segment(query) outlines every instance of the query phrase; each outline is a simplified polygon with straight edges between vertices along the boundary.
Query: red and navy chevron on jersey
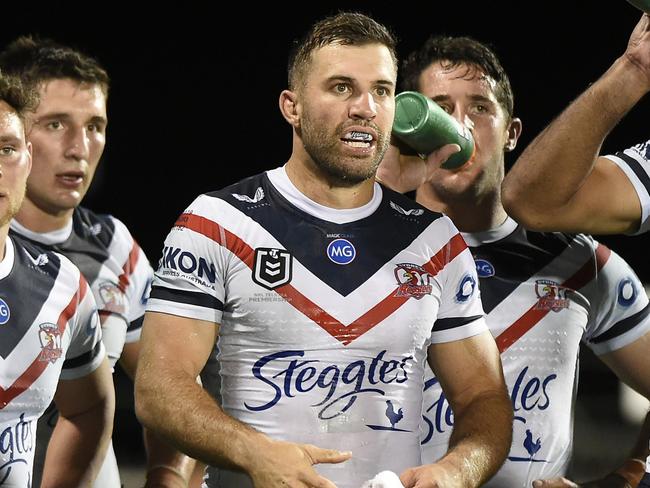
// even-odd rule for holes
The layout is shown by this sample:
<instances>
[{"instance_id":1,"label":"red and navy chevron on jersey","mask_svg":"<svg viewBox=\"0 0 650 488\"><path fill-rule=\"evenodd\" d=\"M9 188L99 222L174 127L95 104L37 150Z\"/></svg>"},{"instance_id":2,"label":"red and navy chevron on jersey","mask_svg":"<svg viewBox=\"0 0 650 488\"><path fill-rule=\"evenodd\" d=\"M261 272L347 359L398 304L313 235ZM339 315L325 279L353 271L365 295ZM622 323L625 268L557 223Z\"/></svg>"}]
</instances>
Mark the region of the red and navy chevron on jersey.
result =
<instances>
[{"instance_id":1,"label":"red and navy chevron on jersey","mask_svg":"<svg viewBox=\"0 0 650 488\"><path fill-rule=\"evenodd\" d=\"M464 240L447 217L430 212L405 197L376 185L373 200L363 208L337 212L309 201L292 186L282 167L225 189L198 197L178 219L166 240L163 254L147 309L220 323L219 355L223 409L231 415L276 438L353 451L356 455L343 466L320 465L316 468L342 488L357 488L383 468L398 472L420 463L419 429L423 368L429 343L457 340L485 331L475 269ZM209 469L208 486L248 486L246 479L239 474Z\"/></svg>"}]
</instances>

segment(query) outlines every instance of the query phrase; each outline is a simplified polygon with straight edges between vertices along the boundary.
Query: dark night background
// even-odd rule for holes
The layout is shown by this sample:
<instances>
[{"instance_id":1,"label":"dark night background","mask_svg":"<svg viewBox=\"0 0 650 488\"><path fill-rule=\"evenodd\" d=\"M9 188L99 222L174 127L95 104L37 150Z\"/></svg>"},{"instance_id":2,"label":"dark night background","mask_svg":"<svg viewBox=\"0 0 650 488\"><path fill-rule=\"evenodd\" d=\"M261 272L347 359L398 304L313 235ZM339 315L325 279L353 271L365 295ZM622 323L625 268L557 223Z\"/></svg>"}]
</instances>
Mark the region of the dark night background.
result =
<instances>
[{"instance_id":1,"label":"dark night background","mask_svg":"<svg viewBox=\"0 0 650 488\"><path fill-rule=\"evenodd\" d=\"M292 132L278 110L278 95L286 85L286 58L292 40L304 33L312 21L340 10L360 10L392 28L399 40L399 55L403 57L431 34L470 35L493 46L510 76L515 94L515 112L525 127L517 149L508 156L509 164L541 129L621 54L641 13L624 0L522 2L518 1L374 2L260 2L255 7L247 3L209 5L205 2L137 3L113 3L90 7L88 3L50 2L46 6L33 2L23 9L3 4L0 46L21 34L36 33L72 45L98 58L112 76L107 147L93 186L83 204L97 211L111 213L125 222L155 267L166 233L184 207L199 193L218 189L251 174L279 166L289 157ZM603 152L615 151L649 139L648 119L650 100L646 98L630 113L605 142ZM644 282L650 281L649 235L636 237L616 236L599 239L621 254L634 268ZM600 371L588 354L583 360L588 380L580 386L583 392L614 399L615 380ZM628 444L618 444L617 452L622 453Z\"/></svg>"}]
</instances>

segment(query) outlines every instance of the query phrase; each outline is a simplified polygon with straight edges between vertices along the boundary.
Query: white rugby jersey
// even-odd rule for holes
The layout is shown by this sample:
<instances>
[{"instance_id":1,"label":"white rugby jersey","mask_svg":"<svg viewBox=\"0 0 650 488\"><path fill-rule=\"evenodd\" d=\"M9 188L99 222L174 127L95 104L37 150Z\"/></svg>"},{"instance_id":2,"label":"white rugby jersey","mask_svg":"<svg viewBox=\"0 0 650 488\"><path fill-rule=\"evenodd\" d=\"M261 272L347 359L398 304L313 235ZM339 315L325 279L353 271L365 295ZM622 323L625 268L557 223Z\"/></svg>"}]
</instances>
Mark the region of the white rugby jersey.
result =
<instances>
[{"instance_id":1,"label":"white rugby jersey","mask_svg":"<svg viewBox=\"0 0 650 488\"><path fill-rule=\"evenodd\" d=\"M620 167L633 185L636 191L641 204L642 215L641 216L641 225L635 234L640 234L650 230L650 140L611 155L605 156Z\"/></svg>"},{"instance_id":2,"label":"white rugby jersey","mask_svg":"<svg viewBox=\"0 0 650 488\"><path fill-rule=\"evenodd\" d=\"M613 155L605 155L622 169L633 185L636 191L641 204L642 213L641 218L641 225L635 234L640 234L650 230L650 140L636 145L623 151L618 152ZM646 465L646 478L643 480L650 485L650 480L645 479L650 477L650 457L647 458Z\"/></svg>"},{"instance_id":3,"label":"white rugby jersey","mask_svg":"<svg viewBox=\"0 0 650 488\"><path fill-rule=\"evenodd\" d=\"M42 248L53 250L66 256L79 268L89 284L98 307L103 331L103 341L111 367L114 367L120 356L125 343L135 342L139 340L145 305L153 275L153 270L146 256L123 223L113 216L97 214L83 207L77 207L74 211L72 220L65 228L47 233L36 233L24 227L15 220L11 221L11 232L35 243ZM39 422L39 442L34 465L34 485L39 486L44 465L46 448L56 422L58 412L53 404ZM103 488L120 487L119 481L106 481L99 478L96 486ZM112 480L119 480L118 467L112 466Z\"/></svg>"},{"instance_id":4,"label":"white rugby jersey","mask_svg":"<svg viewBox=\"0 0 650 488\"><path fill-rule=\"evenodd\" d=\"M580 342L584 341L596 354L604 354L629 344L650 331L650 308L643 286L631 268L616 254L586 235L528 232L509 218L501 227L487 232L463 235L475 260L487 322L501 352L504 373L514 408L513 443L505 465L486 486L499 487L531 487L533 480L564 475L570 459L573 433L573 419ZM423 461L431 462L445 454L453 422L453 414L435 378L428 369L426 380L422 430Z\"/></svg>"},{"instance_id":5,"label":"white rugby jersey","mask_svg":"<svg viewBox=\"0 0 650 488\"><path fill-rule=\"evenodd\" d=\"M15 488L30 488L32 484L32 466L36 439L37 421L53 398L59 379L76 379L91 373L99 366L105 354L95 304L86 281L75 266L65 257L41 249L14 236L7 239L6 254L0 265L0 486Z\"/></svg>"},{"instance_id":6,"label":"white rugby jersey","mask_svg":"<svg viewBox=\"0 0 650 488\"><path fill-rule=\"evenodd\" d=\"M307 199L291 184L283 167L244 180L221 191L200 195L178 219L167 239L146 309L220 323L219 350L222 406L228 414L277 439L353 451L353 459L339 465L318 464L315 468L341 488L356 488L382 470L401 471L420 464L419 426L422 408L423 369L428 344L468 338L486 330L473 261L464 241L449 219L429 211L405 197L376 185L373 199L361 208L335 211ZM209 468L207 486L251 486L243 475Z\"/></svg>"}]
</instances>

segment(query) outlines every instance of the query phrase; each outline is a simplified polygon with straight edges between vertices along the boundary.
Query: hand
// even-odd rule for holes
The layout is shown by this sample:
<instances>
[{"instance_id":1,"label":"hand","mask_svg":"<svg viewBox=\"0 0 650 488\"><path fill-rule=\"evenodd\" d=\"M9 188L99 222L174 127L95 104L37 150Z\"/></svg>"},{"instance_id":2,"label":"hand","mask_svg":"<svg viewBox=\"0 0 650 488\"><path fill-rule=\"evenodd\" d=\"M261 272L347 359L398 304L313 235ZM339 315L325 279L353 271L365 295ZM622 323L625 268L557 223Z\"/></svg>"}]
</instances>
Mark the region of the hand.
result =
<instances>
[{"instance_id":1,"label":"hand","mask_svg":"<svg viewBox=\"0 0 650 488\"><path fill-rule=\"evenodd\" d=\"M400 476L400 480L405 488L446 488L463 487L463 483L460 473L456 472L452 472L439 463L436 463L407 469Z\"/></svg>"},{"instance_id":2,"label":"hand","mask_svg":"<svg viewBox=\"0 0 650 488\"><path fill-rule=\"evenodd\" d=\"M414 190L431 179L432 173L453 154L460 151L460 147L456 144L450 144L443 146L429 155L425 160L417 155L409 154L398 141L392 140L377 171L377 179L390 188L401 193L405 193Z\"/></svg>"},{"instance_id":3,"label":"hand","mask_svg":"<svg viewBox=\"0 0 650 488\"><path fill-rule=\"evenodd\" d=\"M645 73L650 84L650 14L644 13L630 36L625 54L632 63Z\"/></svg>"},{"instance_id":4,"label":"hand","mask_svg":"<svg viewBox=\"0 0 650 488\"><path fill-rule=\"evenodd\" d=\"M299 444L281 441L270 441L269 445L264 445L259 451L259 457L255 459L252 467L248 469L248 473L252 480L255 488L336 488L335 484L318 474L312 466L319 463L341 463L351 458L351 453L328 449L324 449L308 444Z\"/></svg>"},{"instance_id":5,"label":"hand","mask_svg":"<svg viewBox=\"0 0 650 488\"><path fill-rule=\"evenodd\" d=\"M577 484L563 477L544 480L537 480L533 482L533 488L635 488L623 477L615 473L612 473L601 479Z\"/></svg>"}]
</instances>

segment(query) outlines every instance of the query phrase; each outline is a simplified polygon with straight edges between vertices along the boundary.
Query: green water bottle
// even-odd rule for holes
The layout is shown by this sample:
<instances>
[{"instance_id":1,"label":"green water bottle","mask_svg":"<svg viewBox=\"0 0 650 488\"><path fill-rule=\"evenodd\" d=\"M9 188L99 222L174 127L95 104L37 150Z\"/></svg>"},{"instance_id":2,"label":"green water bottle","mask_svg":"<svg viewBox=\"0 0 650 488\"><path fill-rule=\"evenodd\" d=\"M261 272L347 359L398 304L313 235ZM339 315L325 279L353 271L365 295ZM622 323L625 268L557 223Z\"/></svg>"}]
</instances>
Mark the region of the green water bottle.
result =
<instances>
[{"instance_id":1,"label":"green water bottle","mask_svg":"<svg viewBox=\"0 0 650 488\"><path fill-rule=\"evenodd\" d=\"M398 94L395 99L395 117L392 129L392 133L403 143L423 157L444 145L455 143L461 147L461 151L452 155L440 167L447 169L455 169L466 163L473 155L475 147L474 140L469 129L443 110L440 106L430 99L419 93L411 91L405 91Z\"/></svg>"},{"instance_id":2,"label":"green water bottle","mask_svg":"<svg viewBox=\"0 0 650 488\"><path fill-rule=\"evenodd\" d=\"M629 3L646 13L650 13L650 0L627 0Z\"/></svg>"}]
</instances>

